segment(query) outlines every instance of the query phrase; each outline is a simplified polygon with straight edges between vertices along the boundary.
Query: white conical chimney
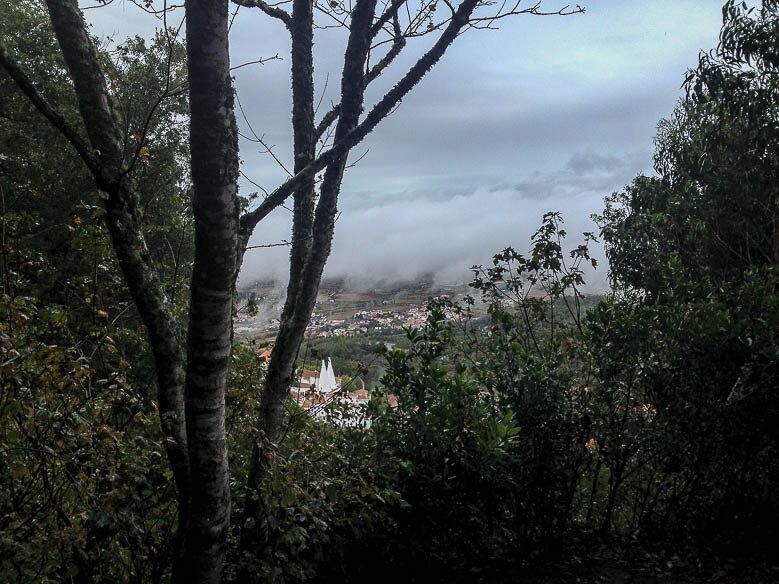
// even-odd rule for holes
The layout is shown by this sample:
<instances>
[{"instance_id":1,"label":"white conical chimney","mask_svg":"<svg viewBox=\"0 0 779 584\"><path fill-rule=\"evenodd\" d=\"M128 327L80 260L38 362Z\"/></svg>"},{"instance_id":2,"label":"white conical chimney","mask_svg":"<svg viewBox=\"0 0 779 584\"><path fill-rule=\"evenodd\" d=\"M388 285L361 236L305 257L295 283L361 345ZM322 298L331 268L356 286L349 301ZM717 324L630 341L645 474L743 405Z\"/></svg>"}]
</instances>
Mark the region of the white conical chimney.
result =
<instances>
[{"instance_id":1,"label":"white conical chimney","mask_svg":"<svg viewBox=\"0 0 779 584\"><path fill-rule=\"evenodd\" d=\"M327 361L322 360L320 372L316 385L316 390L320 393L328 393L338 388L337 387L331 359Z\"/></svg>"},{"instance_id":2,"label":"white conical chimney","mask_svg":"<svg viewBox=\"0 0 779 584\"><path fill-rule=\"evenodd\" d=\"M330 390L326 389L326 387L328 384L328 368L324 359L321 362L320 372L316 384L316 390L321 393L325 393Z\"/></svg>"},{"instance_id":3,"label":"white conical chimney","mask_svg":"<svg viewBox=\"0 0 779 584\"><path fill-rule=\"evenodd\" d=\"M328 357L328 380L331 385L332 389L337 389L337 384L332 363L332 359Z\"/></svg>"}]
</instances>

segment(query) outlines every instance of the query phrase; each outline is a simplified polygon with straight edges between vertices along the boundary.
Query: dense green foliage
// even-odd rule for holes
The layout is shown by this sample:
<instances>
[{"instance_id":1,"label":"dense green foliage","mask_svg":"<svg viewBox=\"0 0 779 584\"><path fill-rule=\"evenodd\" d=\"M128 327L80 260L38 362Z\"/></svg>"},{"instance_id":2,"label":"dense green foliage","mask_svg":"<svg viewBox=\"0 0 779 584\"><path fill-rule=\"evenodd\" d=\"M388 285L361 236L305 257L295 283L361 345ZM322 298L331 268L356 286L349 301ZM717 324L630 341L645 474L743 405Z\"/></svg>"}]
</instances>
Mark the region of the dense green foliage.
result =
<instances>
[{"instance_id":1,"label":"dense green foliage","mask_svg":"<svg viewBox=\"0 0 779 584\"><path fill-rule=\"evenodd\" d=\"M779 2L765 1L761 12L728 1L719 48L703 56L686 81L687 95L658 130L655 177L640 176L609 199L598 219L609 262L611 291L596 303L581 296L594 233L568 253L561 215L546 213L526 255L509 248L496 255L491 266L474 268L473 298L461 303L431 301L427 323L391 348L351 338L321 340L301 348L300 361L311 366L327 355L377 389L359 424L333 424L350 413L337 399L318 418L290 403L284 438L262 489L261 516L244 517L248 460L258 431L259 389L265 366L249 343L235 346L227 402L233 517L227 577L236 577L242 565L263 582L498 581L535 565L586 552L587 537L746 558L755 567L776 560L779 466L777 455L779 221L777 217L779 174ZM157 421L152 372L138 319L122 283L91 184L70 148L0 74L0 192L2 196L0 337L0 582L164 582L169 580L175 521L174 490ZM150 45L136 38L105 54L115 98L129 126L152 137L132 175L139 185L152 255L165 272L172 298L188 277L190 262L184 97L165 100L150 117L147 98L183 81L182 50L162 34ZM20 55L38 55L25 63L50 100L72 113L74 97L39 2L1 0L0 33ZM239 530L252 521L262 524L262 549L243 546ZM476 303L486 306L489 318L474 317Z\"/></svg>"},{"instance_id":2,"label":"dense green foliage","mask_svg":"<svg viewBox=\"0 0 779 584\"><path fill-rule=\"evenodd\" d=\"M0 254L0 581L159 582L169 570L171 531L175 523L175 498L156 411L153 373L144 334L110 246L99 193L72 148L27 101L4 73L0 74ZM166 83L180 84L184 78L182 46L170 45L162 33L151 45L136 37L103 54L111 78L112 94L128 125L128 135L138 135L145 127L155 146L142 152L131 176L144 194L142 203L147 229L146 236L156 262L165 268L172 298L188 277L192 254L187 189L185 95L164 101L150 116L148 97L159 94ZM47 98L75 120L76 101L42 3L0 1L0 36L15 52Z\"/></svg>"},{"instance_id":3,"label":"dense green foliage","mask_svg":"<svg viewBox=\"0 0 779 584\"><path fill-rule=\"evenodd\" d=\"M724 8L725 21L718 50L704 55L686 80L688 94L668 121L661 123L656 143L656 178L639 177L626 190L611 197L600 219L611 265L613 297L590 315L589 335L601 388L607 403L614 403L620 394L638 409L642 403L651 405L651 424L641 431L626 418L608 440L631 444L630 451L609 464L609 497L634 499L637 503L623 522L659 531L681 526L679 533L697 532L726 545L762 546L774 532L777 503L771 487L777 479L776 455L777 313L777 267L779 263L779 182L779 120L777 40L779 4L766 1L760 13L730 1Z\"/></svg>"}]
</instances>

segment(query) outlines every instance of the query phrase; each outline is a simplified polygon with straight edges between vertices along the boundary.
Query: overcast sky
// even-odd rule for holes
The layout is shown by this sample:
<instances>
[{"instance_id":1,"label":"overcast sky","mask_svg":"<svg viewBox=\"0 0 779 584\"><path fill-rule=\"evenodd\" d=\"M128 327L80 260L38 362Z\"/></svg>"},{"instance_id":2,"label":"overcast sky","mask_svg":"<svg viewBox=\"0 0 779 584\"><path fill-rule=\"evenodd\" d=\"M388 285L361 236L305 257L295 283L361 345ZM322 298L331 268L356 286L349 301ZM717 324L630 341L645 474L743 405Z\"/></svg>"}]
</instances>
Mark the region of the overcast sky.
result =
<instances>
[{"instance_id":1,"label":"overcast sky","mask_svg":"<svg viewBox=\"0 0 779 584\"><path fill-rule=\"evenodd\" d=\"M347 276L363 284L384 279L411 279L430 272L443 281L466 280L470 265L488 262L492 254L510 244L523 251L544 210L561 210L574 245L574 232L594 229L588 215L601 210L603 197L618 189L640 172L651 173L652 140L658 120L670 114L681 93L680 86L686 70L696 64L698 51L715 46L722 12L720 0L594 0L584 3L586 14L566 17L521 16L502 21L500 30L471 31L459 38L438 65L387 120L354 151L352 159L368 153L344 178L334 249L325 276ZM241 9L231 31L231 51L234 65L278 54L281 59L236 70L237 92L252 125L291 168L289 39L281 23L251 9ZM125 0L117 0L108 7L86 11L96 33L121 38L135 33L149 36L158 22ZM344 42L343 30L317 32L315 76L320 91L329 75L321 112L337 99ZM285 277L288 250L284 247L248 251L241 281ZM286 174L251 142L241 141L242 172L270 192ZM404 54L368 92L369 103L381 97L433 39L410 42ZM252 243L273 243L289 237L290 213L279 208L257 227ZM598 284L606 280L603 268L590 279ZM549 10L563 5L547 0L543 6ZM244 180L242 193L258 190ZM80 2L85 7L96 4L92 0ZM239 114L239 126L248 131Z\"/></svg>"}]
</instances>

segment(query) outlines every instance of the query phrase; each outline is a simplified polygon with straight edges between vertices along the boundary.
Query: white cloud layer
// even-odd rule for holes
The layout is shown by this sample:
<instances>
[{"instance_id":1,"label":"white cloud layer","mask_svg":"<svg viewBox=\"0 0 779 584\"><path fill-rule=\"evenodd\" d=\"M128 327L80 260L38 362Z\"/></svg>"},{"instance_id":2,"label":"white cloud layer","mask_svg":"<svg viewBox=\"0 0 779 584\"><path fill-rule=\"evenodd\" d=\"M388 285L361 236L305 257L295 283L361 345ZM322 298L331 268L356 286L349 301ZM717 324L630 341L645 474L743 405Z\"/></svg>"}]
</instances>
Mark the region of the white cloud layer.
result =
<instances>
[{"instance_id":1,"label":"white cloud layer","mask_svg":"<svg viewBox=\"0 0 779 584\"><path fill-rule=\"evenodd\" d=\"M591 153L583 153L572 157L566 167L549 174L537 173L516 184L482 188L452 194L444 191L408 192L395 197L369 200L347 195L337 223L334 247L324 277L346 279L355 287L367 287L385 282L410 281L429 276L442 283L464 282L469 279L471 265L489 263L493 254L510 245L522 253L529 248L531 235L539 225L543 214L548 211L560 211L563 215L569 249L581 243L583 231L598 232L589 215L601 211L603 197L632 179L630 162ZM248 250L241 278L243 285L258 280L286 281L288 247L274 247ZM260 226L252 240L252 244L275 243L289 238L290 214L285 210L277 210ZM602 248L597 244L592 250L602 267L594 273L588 269L587 282L597 290L605 287L606 271Z\"/></svg>"}]
</instances>

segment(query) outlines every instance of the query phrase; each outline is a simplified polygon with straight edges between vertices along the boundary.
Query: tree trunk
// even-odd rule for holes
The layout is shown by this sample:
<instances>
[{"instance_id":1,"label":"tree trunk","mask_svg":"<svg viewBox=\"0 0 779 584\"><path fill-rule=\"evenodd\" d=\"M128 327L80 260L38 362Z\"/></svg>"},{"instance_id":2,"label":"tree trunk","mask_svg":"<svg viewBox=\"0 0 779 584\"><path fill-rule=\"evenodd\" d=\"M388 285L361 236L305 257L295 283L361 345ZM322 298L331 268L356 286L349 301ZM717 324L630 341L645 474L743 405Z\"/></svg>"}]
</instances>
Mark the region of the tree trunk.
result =
<instances>
[{"instance_id":1,"label":"tree trunk","mask_svg":"<svg viewBox=\"0 0 779 584\"><path fill-rule=\"evenodd\" d=\"M293 234L293 248L306 251L303 265L292 266L290 288L295 294L287 297L280 326L269 365L263 394L260 425L270 448L274 448L281 435L284 410L294 372L294 363L314 306L323 270L331 249L338 198L349 151L388 115L438 61L465 27L479 0L464 0L453 14L451 20L435 44L416 62L396 85L381 99L360 123L366 84L372 76L376 76L394 56L376 65L367 75L365 68L372 38L375 33L373 20L376 0L359 0L352 11L349 40L345 54L341 88L341 103L333 110L338 117L333 147L309 163L302 155L306 144L308 128L303 124L296 126L296 174L268 196L258 208L244 215L241 220L241 236L244 247L255 225L292 193L304 193L303 185L309 185L318 170L325 171L312 229L300 222L301 229ZM305 63L303 48L308 51L308 37L302 34L297 40L293 22L293 58ZM308 73L304 67L293 70L293 89L307 87L302 81ZM252 468L260 470L273 456L260 456L260 449L255 449ZM250 491L257 488L260 482L253 469L249 479ZM301 121L309 106L302 101L306 96L301 92L299 104ZM395 56L404 43L398 41L393 50ZM299 256L293 252L292 263L299 262ZM294 237L302 237L308 241L294 241ZM293 106L293 117L298 111Z\"/></svg>"},{"instance_id":2,"label":"tree trunk","mask_svg":"<svg viewBox=\"0 0 779 584\"><path fill-rule=\"evenodd\" d=\"M221 581L230 510L229 481L225 432L225 394L229 361L231 352L233 285L237 266L239 209L237 196L238 148L229 61L227 0L186 0L186 27L190 104L190 138L195 226L195 256L192 275L185 398L187 432L192 486L184 557L187 573L181 582L216 583Z\"/></svg>"},{"instance_id":3,"label":"tree trunk","mask_svg":"<svg viewBox=\"0 0 779 584\"><path fill-rule=\"evenodd\" d=\"M287 299L286 318L282 320L267 375L266 389L263 398L261 423L267 439L274 444L280 437L284 403L288 396L296 355L312 313L322 273L331 248L335 216L337 212L337 200L349 151L345 150L327 166L314 219L304 264L299 271L298 280L294 283L296 294L293 299ZM365 64L370 45L370 30L377 0L359 0L352 11L350 34L346 50L342 80L341 112L335 134L335 143L342 141L357 125L362 110L365 85Z\"/></svg>"},{"instance_id":4,"label":"tree trunk","mask_svg":"<svg viewBox=\"0 0 779 584\"><path fill-rule=\"evenodd\" d=\"M105 201L106 221L114 249L130 293L148 333L157 373L159 414L167 452L176 483L179 502L179 539L186 524L189 495L189 468L184 409L184 376L183 353L177 334L177 326L164 293L164 287L152 267L137 210L137 195L129 188L123 161L124 147L119 121L113 110L96 49L91 41L82 15L75 0L46 0L54 30L74 85L80 112L90 143L79 147L80 138L46 103L24 79L16 79L20 86L42 112L72 141L90 169L98 186L107 196Z\"/></svg>"},{"instance_id":5,"label":"tree trunk","mask_svg":"<svg viewBox=\"0 0 779 584\"><path fill-rule=\"evenodd\" d=\"M317 138L314 117L313 38L313 3L309 0L294 0L291 18L288 25L291 37L292 106L292 121L294 137L294 173L299 173L315 159ZM293 192L293 219L289 279L286 299L280 320L285 323L294 315L302 271L312 243L314 206L315 200L315 175L309 175ZM272 453L265 450L268 446L272 449L277 437L276 429L272 429L273 439L269 441L266 428L266 435L260 438L263 443L254 442L247 482L247 497L244 503L244 527L242 535L242 547L256 550L265 538L262 532L265 528L259 521L260 511L262 503L259 488L265 479L269 469L268 458ZM284 355L282 369L291 371L297 351L286 350L283 343L278 355Z\"/></svg>"},{"instance_id":6,"label":"tree trunk","mask_svg":"<svg viewBox=\"0 0 779 584\"><path fill-rule=\"evenodd\" d=\"M345 149L327 168L319 203L314 209L314 174L308 175L294 190L293 241L290 262L290 278L280 326L269 365L262 399L260 424L263 443L254 445L248 479L242 547L256 554L267 537L266 526L260 517L262 502L261 486L271 471L275 452L282 434L285 404L288 399L296 357L313 309L323 269L330 250L338 195L349 150ZM292 39L293 120L295 143L295 174L299 173L314 161L316 144L316 127L314 122L313 47L313 8L309 0L295 0L290 28ZM362 108L365 85L364 67L370 44L370 33L376 0L359 0L352 14L349 40L346 51L342 85L342 107L335 139L342 139L356 127ZM242 578L247 579L250 575L242 573Z\"/></svg>"}]
</instances>

